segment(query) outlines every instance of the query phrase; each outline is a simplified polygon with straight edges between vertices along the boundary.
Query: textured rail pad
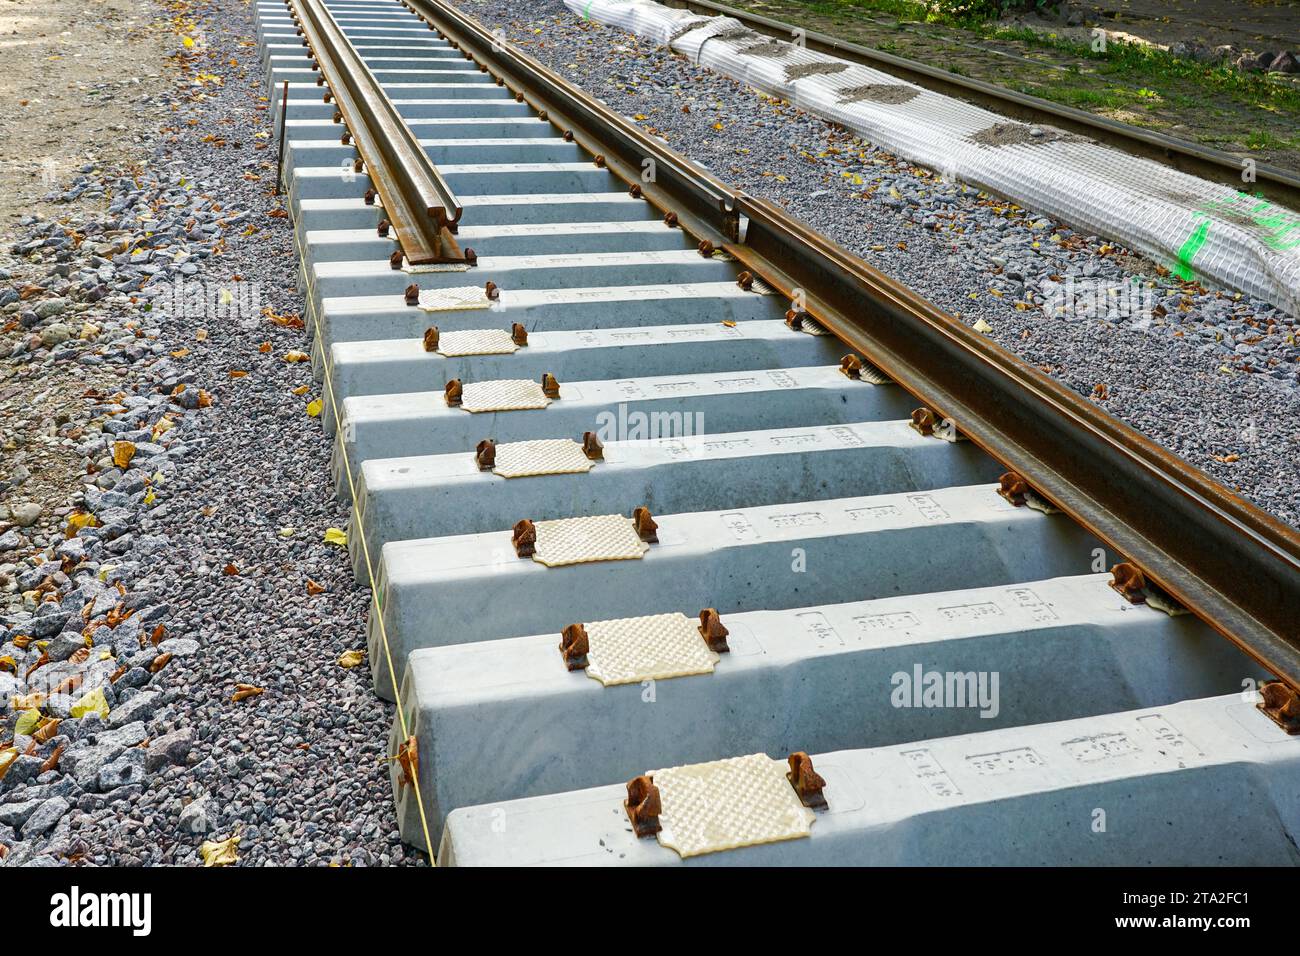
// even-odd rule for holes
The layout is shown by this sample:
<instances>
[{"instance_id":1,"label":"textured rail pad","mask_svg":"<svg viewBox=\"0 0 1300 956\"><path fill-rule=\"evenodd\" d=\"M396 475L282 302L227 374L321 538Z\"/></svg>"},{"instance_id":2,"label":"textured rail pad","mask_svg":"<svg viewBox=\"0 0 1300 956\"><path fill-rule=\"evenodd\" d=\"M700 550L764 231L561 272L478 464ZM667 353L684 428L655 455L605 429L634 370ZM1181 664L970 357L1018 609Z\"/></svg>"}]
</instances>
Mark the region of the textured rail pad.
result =
<instances>
[{"instance_id":1,"label":"textured rail pad","mask_svg":"<svg viewBox=\"0 0 1300 956\"><path fill-rule=\"evenodd\" d=\"M779 297L754 295L731 281L716 282L614 286L565 289L500 289L493 312L512 323L521 323L530 331L576 331L608 325L613 314L622 328L685 324L709 324L755 320L783 320L787 302ZM421 337L429 324L429 316L418 309L407 306L402 295L325 298L319 311L309 310L306 321L316 333L314 348L318 350L338 342ZM483 326L482 313L439 313L436 324L444 331Z\"/></svg>"},{"instance_id":2,"label":"textured rail pad","mask_svg":"<svg viewBox=\"0 0 1300 956\"><path fill-rule=\"evenodd\" d=\"M438 355L449 358L469 356L513 354L519 347L512 337L509 331L502 329L478 329L452 332L440 337L436 351Z\"/></svg>"},{"instance_id":3,"label":"textured rail pad","mask_svg":"<svg viewBox=\"0 0 1300 956\"><path fill-rule=\"evenodd\" d=\"M573 622L711 607L723 614L755 607L781 608L964 587L976 587L1088 571L1097 543L1068 519L1010 505L990 485L685 514L655 514L658 540L639 561L617 561L550 569L517 554L511 530L384 544L378 577L388 644L399 676L412 649L558 631ZM372 659L383 659L374 609L369 625ZM388 667L373 672L379 694L391 700Z\"/></svg>"},{"instance_id":4,"label":"textured rail pad","mask_svg":"<svg viewBox=\"0 0 1300 956\"><path fill-rule=\"evenodd\" d=\"M768 320L725 325L720 322L708 324L592 329L569 332L529 332L526 348L517 347L506 328L494 331L503 348L507 340L514 347L508 352L480 353L473 359L457 361L471 354L449 355L448 346L458 351L461 332L440 332L438 351L428 352L422 338L336 343L330 350L330 372L334 391L339 397L420 391L439 387L452 378L470 381L504 378L539 379L549 371L561 382L591 377L594 373L606 378L657 376L688 370L694 374L834 364L843 356L844 346L832 339L815 340L790 330L782 321Z\"/></svg>"},{"instance_id":5,"label":"textured rail pad","mask_svg":"<svg viewBox=\"0 0 1300 956\"><path fill-rule=\"evenodd\" d=\"M666 614L615 619L588 623L583 626L589 642L587 675L604 686L610 686L712 673L720 655L710 650L701 635L697 623L678 612Z\"/></svg>"},{"instance_id":6,"label":"textured rail pad","mask_svg":"<svg viewBox=\"0 0 1300 956\"><path fill-rule=\"evenodd\" d=\"M654 771L648 775L659 792L660 803L658 843L676 851L682 859L722 851L809 837L816 814L804 806L786 776L786 765L763 754L751 755Z\"/></svg>"},{"instance_id":7,"label":"textured rail pad","mask_svg":"<svg viewBox=\"0 0 1300 956\"><path fill-rule=\"evenodd\" d=\"M846 378L835 366L727 373L559 383L559 399L542 411L502 414L488 420L448 405L444 391L349 397L342 404L342 430L335 433L335 478L341 478L342 455L347 455L354 475L365 460L474 449L482 438L491 437L500 442L576 436L594 428L631 438L672 437L741 430L764 426L774 428L900 418L910 415L914 403L899 389ZM464 385L466 404L472 383Z\"/></svg>"},{"instance_id":8,"label":"textured rail pad","mask_svg":"<svg viewBox=\"0 0 1300 956\"><path fill-rule=\"evenodd\" d=\"M490 308L492 303L482 286L453 286L447 287L421 289L418 296L418 309L427 312L434 312L485 309ZM448 333L465 337L472 336L477 330L466 330L459 333ZM459 354L473 354L471 351Z\"/></svg>"},{"instance_id":9,"label":"textured rail pad","mask_svg":"<svg viewBox=\"0 0 1300 956\"><path fill-rule=\"evenodd\" d=\"M535 381L518 379L468 383L464 385L460 407L464 412L479 413L543 409L551 405L551 400L544 392L541 384Z\"/></svg>"},{"instance_id":10,"label":"textured rail pad","mask_svg":"<svg viewBox=\"0 0 1300 956\"><path fill-rule=\"evenodd\" d=\"M826 810L819 811L809 838L704 855L685 862L702 865L907 866L1070 865L1298 865L1300 854L1290 836L1300 825L1300 737L1289 737L1238 694L1067 721L885 747L812 754L812 762L825 781ZM636 838L623 808L628 788L616 779L611 785L454 810L447 818L437 862L443 865L675 865L685 861L652 838Z\"/></svg>"},{"instance_id":11,"label":"textured rail pad","mask_svg":"<svg viewBox=\"0 0 1300 956\"><path fill-rule=\"evenodd\" d=\"M558 461L550 474L508 483L501 478L541 469L515 460L510 449L534 443L497 444L494 472L483 471L474 451L422 457L369 460L362 465L357 491L367 552L376 556L387 541L492 531L511 526L523 513L538 521L575 514L603 514L625 508L628 502L652 502L663 512L754 506L798 500L933 489L939 487L997 481L1002 468L968 443L952 444L921 436L905 422L892 421L780 429L641 441L613 441L604 443L602 463L594 469L574 439L555 440L569 448L563 461L572 463L573 474L561 475ZM348 541L359 582L364 579L362 531L354 522Z\"/></svg>"},{"instance_id":12,"label":"textured rail pad","mask_svg":"<svg viewBox=\"0 0 1300 956\"><path fill-rule=\"evenodd\" d=\"M535 551L531 556L534 561L547 567L555 567L612 561L640 560L649 549L649 545L640 539L631 520L621 515L604 515L535 522L536 538Z\"/></svg>"},{"instance_id":13,"label":"textured rail pad","mask_svg":"<svg viewBox=\"0 0 1300 956\"><path fill-rule=\"evenodd\" d=\"M904 82L884 72L785 42L766 42L771 55L755 55L757 36L730 17L705 18L645 0L565 0L566 7L583 17L629 29L709 67L841 125L900 156L989 189L1083 229L1114 238L1161 261L1190 278L1192 270L1300 315L1300 214L1143 158L1044 125L1035 137L1028 126L966 102ZM894 86L907 95L891 98L854 95L858 90Z\"/></svg>"},{"instance_id":14,"label":"textured rail pad","mask_svg":"<svg viewBox=\"0 0 1300 956\"><path fill-rule=\"evenodd\" d=\"M1109 587L1109 575L1100 574L776 611L722 614L728 648L712 674L655 684L650 705L645 685L603 687L569 668L557 647L557 633L424 649L411 654L401 698L418 702L406 719L420 743L421 790L434 834L451 808L598 785L660 762L689 763L758 750L777 754L801 745L820 752L864 746L875 746L1108 713L1236 690L1255 670L1234 647L1194 620L1130 604ZM423 833L413 806L395 788L403 836L417 843ZM1077 692L1083 674L1105 676L1087 695ZM924 688L938 685L946 695L929 701L954 706L926 706ZM592 733L593 727L620 727L616 740Z\"/></svg>"},{"instance_id":15,"label":"textured rail pad","mask_svg":"<svg viewBox=\"0 0 1300 956\"><path fill-rule=\"evenodd\" d=\"M594 465L594 461L584 453L582 444L570 439L551 439L499 444L495 448L495 460L491 473L506 478L515 478L587 473Z\"/></svg>"}]
</instances>

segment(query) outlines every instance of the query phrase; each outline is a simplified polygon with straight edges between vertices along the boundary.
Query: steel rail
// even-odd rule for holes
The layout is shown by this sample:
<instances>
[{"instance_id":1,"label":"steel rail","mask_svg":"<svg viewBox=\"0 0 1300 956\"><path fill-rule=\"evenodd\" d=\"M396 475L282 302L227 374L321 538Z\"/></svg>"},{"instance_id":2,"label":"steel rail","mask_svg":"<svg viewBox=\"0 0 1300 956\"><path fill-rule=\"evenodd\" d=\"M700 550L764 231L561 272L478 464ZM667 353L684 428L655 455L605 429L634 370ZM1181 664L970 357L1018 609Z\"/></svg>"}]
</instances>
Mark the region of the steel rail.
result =
<instances>
[{"instance_id":1,"label":"steel rail","mask_svg":"<svg viewBox=\"0 0 1300 956\"><path fill-rule=\"evenodd\" d=\"M403 0L404 4L539 111L693 235L723 247L752 272L788 296L802 298L807 312L935 412L956 422L963 434L1028 482L1034 490L1140 568L1149 579L1294 688L1300 690L1300 535L1113 417L768 202L735 190L442 0Z\"/></svg>"},{"instance_id":2,"label":"steel rail","mask_svg":"<svg viewBox=\"0 0 1300 956\"><path fill-rule=\"evenodd\" d=\"M413 265L467 261L452 234L464 210L455 195L377 80L321 0L293 0L292 14L321 74L316 83L328 85L327 102L332 95L337 107L336 119L347 126L342 142L354 141L360 160L382 202L385 213L407 262Z\"/></svg>"},{"instance_id":3,"label":"steel rail","mask_svg":"<svg viewBox=\"0 0 1300 956\"><path fill-rule=\"evenodd\" d=\"M963 99L1015 119L1038 123L1049 123L1067 131L1086 136L1229 188L1263 194L1267 198L1300 211L1300 173L1270 164L1256 162L1254 183L1242 182L1243 157L1057 103L974 78L961 76L937 67L709 0L658 0L668 6L733 18L762 34L786 40L799 33L806 48L872 67L936 92Z\"/></svg>"}]
</instances>

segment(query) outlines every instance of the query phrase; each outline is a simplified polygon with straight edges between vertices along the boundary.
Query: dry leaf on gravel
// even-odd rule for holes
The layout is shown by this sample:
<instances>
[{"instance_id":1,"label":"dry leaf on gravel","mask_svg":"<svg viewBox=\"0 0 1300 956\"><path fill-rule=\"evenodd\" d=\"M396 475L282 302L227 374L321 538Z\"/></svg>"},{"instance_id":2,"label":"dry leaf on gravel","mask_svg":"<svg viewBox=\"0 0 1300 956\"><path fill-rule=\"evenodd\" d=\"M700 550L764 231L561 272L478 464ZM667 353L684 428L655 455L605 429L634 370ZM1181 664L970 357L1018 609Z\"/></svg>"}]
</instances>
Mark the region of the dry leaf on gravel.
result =
<instances>
[{"instance_id":1,"label":"dry leaf on gravel","mask_svg":"<svg viewBox=\"0 0 1300 956\"><path fill-rule=\"evenodd\" d=\"M200 854L205 867L219 867L233 865L238 861L237 848L241 839L237 833L225 841L204 841L200 848Z\"/></svg>"},{"instance_id":2,"label":"dry leaf on gravel","mask_svg":"<svg viewBox=\"0 0 1300 956\"><path fill-rule=\"evenodd\" d=\"M348 540L347 532L337 528L328 528L324 534L324 541L329 544L333 544L346 547Z\"/></svg>"},{"instance_id":3,"label":"dry leaf on gravel","mask_svg":"<svg viewBox=\"0 0 1300 956\"><path fill-rule=\"evenodd\" d=\"M365 654L364 650L350 650L343 653L338 660L338 665L346 669L350 669L358 666L363 663Z\"/></svg>"},{"instance_id":4,"label":"dry leaf on gravel","mask_svg":"<svg viewBox=\"0 0 1300 956\"><path fill-rule=\"evenodd\" d=\"M131 441L118 441L113 444L113 452L112 459L115 466L122 469L126 469L129 465L136 452L136 446Z\"/></svg>"},{"instance_id":5,"label":"dry leaf on gravel","mask_svg":"<svg viewBox=\"0 0 1300 956\"><path fill-rule=\"evenodd\" d=\"M265 692L263 688L248 684L237 684L235 691L232 695L231 702L238 702L250 698L258 696Z\"/></svg>"}]
</instances>

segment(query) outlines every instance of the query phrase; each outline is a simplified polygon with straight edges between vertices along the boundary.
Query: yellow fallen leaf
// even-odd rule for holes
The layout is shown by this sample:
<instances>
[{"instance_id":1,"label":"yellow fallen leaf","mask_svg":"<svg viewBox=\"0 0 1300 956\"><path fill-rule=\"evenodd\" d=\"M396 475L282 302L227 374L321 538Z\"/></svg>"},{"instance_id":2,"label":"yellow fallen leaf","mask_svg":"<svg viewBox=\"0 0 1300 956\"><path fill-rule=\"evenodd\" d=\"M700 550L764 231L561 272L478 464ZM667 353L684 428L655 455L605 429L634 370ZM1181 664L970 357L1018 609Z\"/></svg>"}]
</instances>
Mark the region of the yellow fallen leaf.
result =
<instances>
[{"instance_id":1,"label":"yellow fallen leaf","mask_svg":"<svg viewBox=\"0 0 1300 956\"><path fill-rule=\"evenodd\" d=\"M115 466L122 469L126 469L134 456L136 451L136 446L131 441L118 441L113 444L113 452L112 459Z\"/></svg>"},{"instance_id":2,"label":"yellow fallen leaf","mask_svg":"<svg viewBox=\"0 0 1300 956\"><path fill-rule=\"evenodd\" d=\"M306 405L306 411L309 417L319 417L323 409L323 401L320 399L315 399Z\"/></svg>"},{"instance_id":3,"label":"yellow fallen leaf","mask_svg":"<svg viewBox=\"0 0 1300 956\"><path fill-rule=\"evenodd\" d=\"M170 418L165 416L155 423L152 429L152 436L155 441L164 434L176 426Z\"/></svg>"},{"instance_id":4,"label":"yellow fallen leaf","mask_svg":"<svg viewBox=\"0 0 1300 956\"><path fill-rule=\"evenodd\" d=\"M348 537L346 532L337 528L328 528L324 534L324 542L341 546L346 546L348 541Z\"/></svg>"},{"instance_id":5,"label":"yellow fallen leaf","mask_svg":"<svg viewBox=\"0 0 1300 956\"><path fill-rule=\"evenodd\" d=\"M365 654L364 650L350 650L343 653L338 660L338 664L345 669L350 669L358 666L363 663Z\"/></svg>"},{"instance_id":6,"label":"yellow fallen leaf","mask_svg":"<svg viewBox=\"0 0 1300 956\"><path fill-rule=\"evenodd\" d=\"M294 526L285 526L280 528L278 532L281 537L284 538L292 537L296 530Z\"/></svg>"},{"instance_id":7,"label":"yellow fallen leaf","mask_svg":"<svg viewBox=\"0 0 1300 956\"><path fill-rule=\"evenodd\" d=\"M102 687L91 691L85 695L73 705L69 713L72 718L79 718L93 712L99 713L101 719L107 720L109 713L109 708Z\"/></svg>"},{"instance_id":8,"label":"yellow fallen leaf","mask_svg":"<svg viewBox=\"0 0 1300 956\"><path fill-rule=\"evenodd\" d=\"M284 360L289 363L299 363L309 361L310 357L307 353L296 350L291 350L284 355Z\"/></svg>"},{"instance_id":9,"label":"yellow fallen leaf","mask_svg":"<svg viewBox=\"0 0 1300 956\"><path fill-rule=\"evenodd\" d=\"M17 673L17 664L14 658L10 655L0 656L0 672L4 672Z\"/></svg>"},{"instance_id":10,"label":"yellow fallen leaf","mask_svg":"<svg viewBox=\"0 0 1300 956\"><path fill-rule=\"evenodd\" d=\"M143 500L144 504L149 505L153 504L156 499L156 495L153 489L151 487L146 493Z\"/></svg>"},{"instance_id":11,"label":"yellow fallen leaf","mask_svg":"<svg viewBox=\"0 0 1300 956\"><path fill-rule=\"evenodd\" d=\"M208 334L207 330L203 328L196 329L195 336L196 340L200 341L204 341L208 338Z\"/></svg>"},{"instance_id":12,"label":"yellow fallen leaf","mask_svg":"<svg viewBox=\"0 0 1300 956\"><path fill-rule=\"evenodd\" d=\"M194 44L194 40L190 37L187 36L182 39L182 45L187 49L193 48Z\"/></svg>"},{"instance_id":13,"label":"yellow fallen leaf","mask_svg":"<svg viewBox=\"0 0 1300 956\"><path fill-rule=\"evenodd\" d=\"M988 333L993 331L993 327L991 325L981 318L972 326L973 330L982 333Z\"/></svg>"},{"instance_id":14,"label":"yellow fallen leaf","mask_svg":"<svg viewBox=\"0 0 1300 956\"><path fill-rule=\"evenodd\" d=\"M299 397L306 394L310 390L310 386L304 385L296 388L291 391L292 394Z\"/></svg>"},{"instance_id":15,"label":"yellow fallen leaf","mask_svg":"<svg viewBox=\"0 0 1300 956\"><path fill-rule=\"evenodd\" d=\"M14 726L14 735L28 735L32 733L40 722L42 718L40 711L35 708L24 710L20 713Z\"/></svg>"},{"instance_id":16,"label":"yellow fallen leaf","mask_svg":"<svg viewBox=\"0 0 1300 956\"><path fill-rule=\"evenodd\" d=\"M65 538L70 538L75 537L82 528L98 526L98 521L93 514L78 512L69 516L67 524L65 528Z\"/></svg>"},{"instance_id":17,"label":"yellow fallen leaf","mask_svg":"<svg viewBox=\"0 0 1300 956\"><path fill-rule=\"evenodd\" d=\"M253 697L263 694L265 689L254 685L244 684L237 684L235 691L231 697L231 702L238 702Z\"/></svg>"},{"instance_id":18,"label":"yellow fallen leaf","mask_svg":"<svg viewBox=\"0 0 1300 956\"><path fill-rule=\"evenodd\" d=\"M322 593L326 590L325 586L309 578L307 579L306 588L308 594L313 596Z\"/></svg>"},{"instance_id":19,"label":"yellow fallen leaf","mask_svg":"<svg viewBox=\"0 0 1300 956\"><path fill-rule=\"evenodd\" d=\"M204 841L200 847L200 854L205 867L219 867L233 865L238 861L237 848L241 839L237 834L224 841Z\"/></svg>"}]
</instances>

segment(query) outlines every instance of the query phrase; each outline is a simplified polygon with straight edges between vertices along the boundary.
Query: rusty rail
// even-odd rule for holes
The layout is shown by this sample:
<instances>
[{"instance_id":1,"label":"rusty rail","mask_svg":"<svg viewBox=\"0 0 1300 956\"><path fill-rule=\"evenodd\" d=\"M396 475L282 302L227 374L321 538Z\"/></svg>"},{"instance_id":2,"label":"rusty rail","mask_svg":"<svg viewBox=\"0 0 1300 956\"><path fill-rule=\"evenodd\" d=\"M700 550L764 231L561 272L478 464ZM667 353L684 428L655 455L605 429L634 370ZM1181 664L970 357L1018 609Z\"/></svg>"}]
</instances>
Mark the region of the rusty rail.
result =
<instances>
[{"instance_id":1,"label":"rusty rail","mask_svg":"<svg viewBox=\"0 0 1300 956\"><path fill-rule=\"evenodd\" d=\"M336 121L347 125L342 141L351 139L379 197L406 260L411 264L467 262L453 235L464 209L384 90L321 0L292 0L291 12L320 72L317 85L327 85L326 102L332 97L337 106Z\"/></svg>"},{"instance_id":2,"label":"rusty rail","mask_svg":"<svg viewBox=\"0 0 1300 956\"><path fill-rule=\"evenodd\" d=\"M768 202L729 187L459 11L438 0L403 0L405 5L496 76L646 198L698 238L734 254L745 268L788 296L802 300L804 309L934 411L955 421L966 436L1029 483L1033 490L1082 524L1165 591L1294 688L1300 689L1300 535L1124 424Z\"/></svg>"}]
</instances>

